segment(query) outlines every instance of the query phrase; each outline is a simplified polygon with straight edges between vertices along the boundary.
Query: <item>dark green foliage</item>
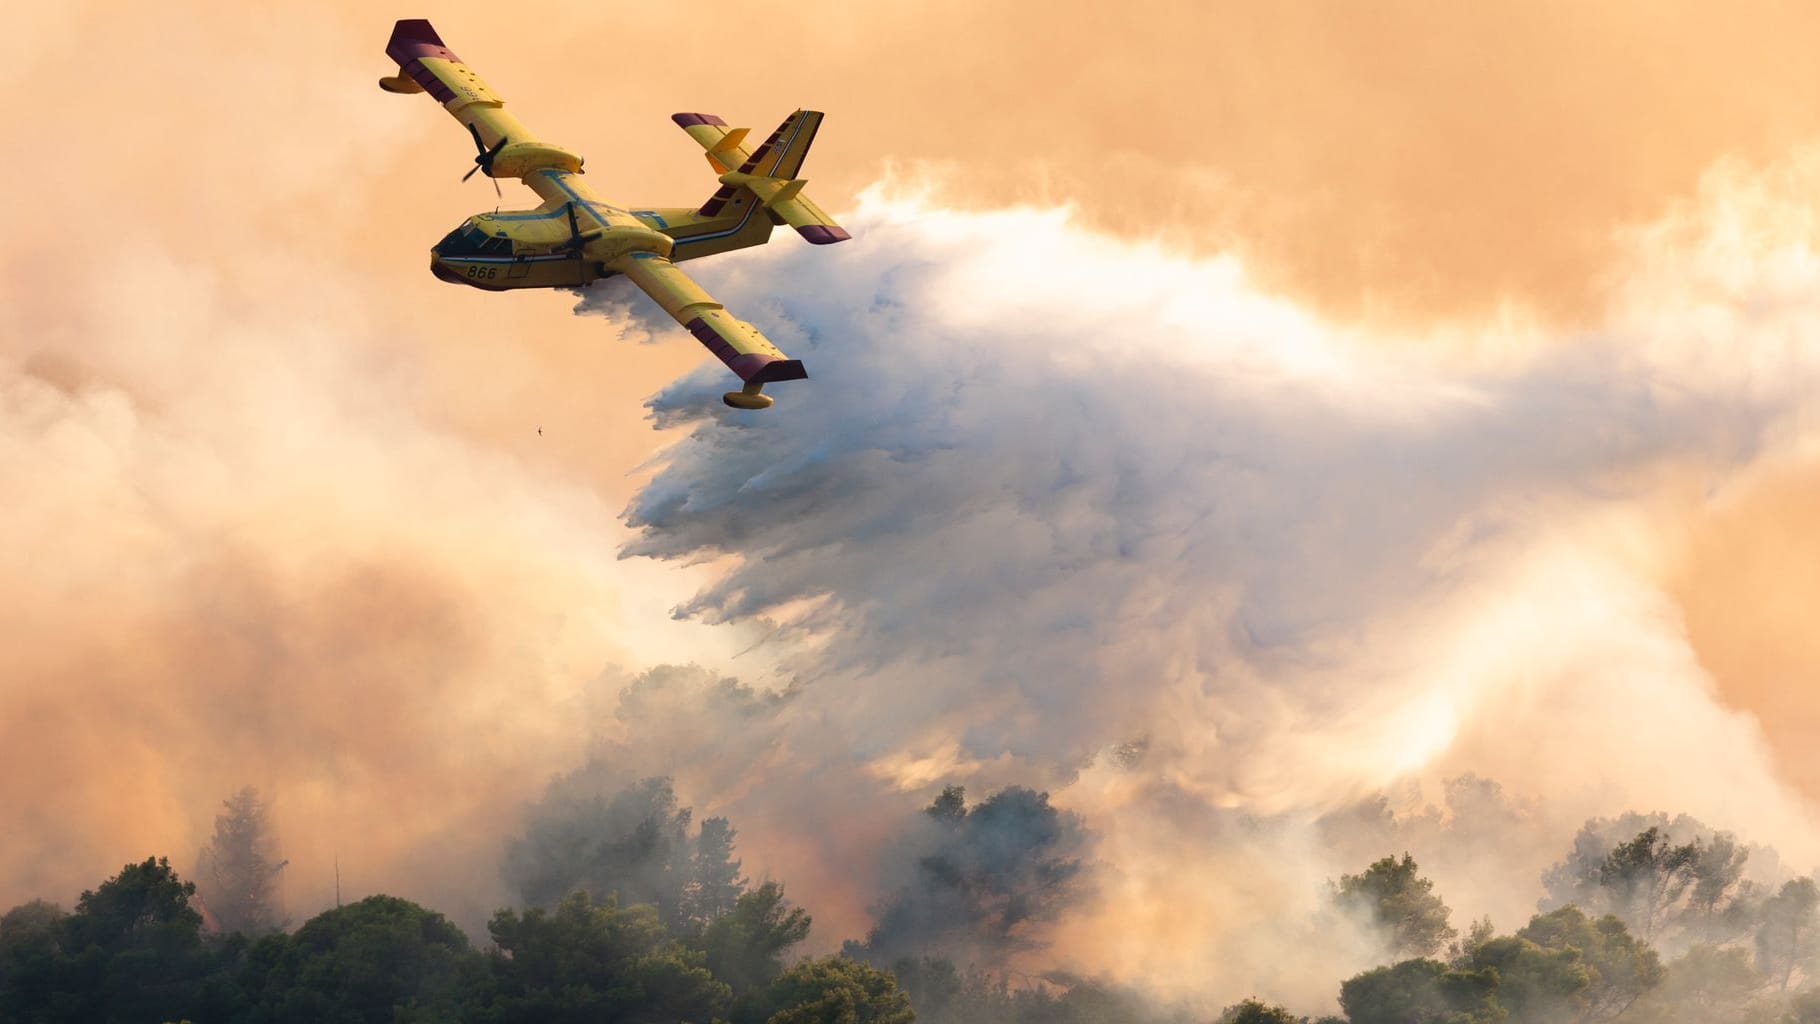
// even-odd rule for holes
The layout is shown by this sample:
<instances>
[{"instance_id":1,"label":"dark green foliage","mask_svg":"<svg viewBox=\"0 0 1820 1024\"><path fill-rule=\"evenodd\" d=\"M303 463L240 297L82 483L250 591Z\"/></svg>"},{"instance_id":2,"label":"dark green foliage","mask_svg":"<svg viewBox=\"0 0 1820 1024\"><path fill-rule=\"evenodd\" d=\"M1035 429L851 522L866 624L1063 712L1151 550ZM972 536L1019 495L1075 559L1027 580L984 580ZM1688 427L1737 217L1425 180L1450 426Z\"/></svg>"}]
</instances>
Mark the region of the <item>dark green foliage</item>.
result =
<instances>
[{"instance_id":1,"label":"dark green foliage","mask_svg":"<svg viewBox=\"0 0 1820 1024\"><path fill-rule=\"evenodd\" d=\"M1359 875L1343 875L1335 888L1335 898L1340 905L1363 912L1384 934L1393 953L1400 956L1426 957L1436 953L1458 933L1449 924L1449 911L1441 899L1432 892L1433 882L1419 875L1417 864L1407 852L1400 860L1388 856L1371 865Z\"/></svg>"},{"instance_id":2,"label":"dark green foliage","mask_svg":"<svg viewBox=\"0 0 1820 1024\"><path fill-rule=\"evenodd\" d=\"M1480 946L1467 965L1472 968L1493 971L1498 981L1496 1000L1510 1015L1510 1021L1528 1023L1579 1020L1597 976L1576 949L1547 949L1526 938L1509 936L1492 939Z\"/></svg>"},{"instance_id":3,"label":"dark green foliage","mask_svg":"<svg viewBox=\"0 0 1820 1024\"><path fill-rule=\"evenodd\" d=\"M956 786L946 786L925 812L931 819L944 824L957 824L964 819L967 813L964 787Z\"/></svg>"},{"instance_id":4,"label":"dark green foliage","mask_svg":"<svg viewBox=\"0 0 1820 1024\"><path fill-rule=\"evenodd\" d=\"M1598 884L1610 895L1615 913L1646 941L1653 940L1669 915L1696 881L1696 870L1700 857L1700 847L1692 842L1676 845L1658 828L1651 827L1611 851L1597 870Z\"/></svg>"},{"instance_id":5,"label":"dark green foliage","mask_svg":"<svg viewBox=\"0 0 1820 1024\"><path fill-rule=\"evenodd\" d=\"M41 899L15 907L0 918L0 1020L22 1019L34 1010L51 1007L58 980L57 963L65 941L65 914L60 907Z\"/></svg>"},{"instance_id":6,"label":"dark green foliage","mask_svg":"<svg viewBox=\"0 0 1820 1024\"><path fill-rule=\"evenodd\" d=\"M735 997L739 997L767 985L781 973L786 952L806 938L812 922L807 913L784 900L782 885L769 881L755 890L740 896L731 912L719 917L706 927L699 941L707 966L714 976L730 986Z\"/></svg>"},{"instance_id":7,"label":"dark green foliage","mask_svg":"<svg viewBox=\"0 0 1820 1024\"><path fill-rule=\"evenodd\" d=\"M1460 971L1433 960L1415 959L1368 971L1343 983L1339 1000L1350 1024L1494 1024L1505 1019L1505 1013L1493 997L1499 980L1494 970Z\"/></svg>"},{"instance_id":8,"label":"dark green foliage","mask_svg":"<svg viewBox=\"0 0 1820 1024\"><path fill-rule=\"evenodd\" d=\"M904 993L897 986L892 976L867 964L843 956L802 961L782 973L765 991L762 999L734 1018L735 1024L911 1024L916 1018Z\"/></svg>"},{"instance_id":9,"label":"dark green foliage","mask_svg":"<svg viewBox=\"0 0 1820 1024\"><path fill-rule=\"evenodd\" d=\"M0 923L0 1019L62 1022L158 1020L167 1016L194 1015L206 1008L212 962L201 941L201 917L189 904L195 886L178 878L166 859L150 859L125 866L118 875L80 897L75 912L65 916L48 904L27 904L10 911Z\"/></svg>"},{"instance_id":10,"label":"dark green foliage","mask_svg":"<svg viewBox=\"0 0 1820 1024\"><path fill-rule=\"evenodd\" d=\"M1217 1024L1300 1024L1300 1019L1292 1015L1285 1009L1279 1006L1268 1005L1255 999L1248 999L1228 1009L1218 1018Z\"/></svg>"},{"instance_id":11,"label":"dark green foliage","mask_svg":"<svg viewBox=\"0 0 1820 1024\"><path fill-rule=\"evenodd\" d=\"M463 996L484 970L484 961L470 949L466 936L442 915L396 897L373 896L313 917L293 934L269 936L252 947L243 981L255 1020L283 1024L314 1022L392 1022L397 1011L415 1019L446 1019L455 1013Z\"/></svg>"},{"instance_id":12,"label":"dark green foliage","mask_svg":"<svg viewBox=\"0 0 1820 1024\"><path fill-rule=\"evenodd\" d=\"M745 881L739 874L741 862L733 858L735 831L725 817L714 817L702 821L690 862L691 872L682 892L684 917L699 926L708 924L733 910L745 887Z\"/></svg>"},{"instance_id":13,"label":"dark green foliage","mask_svg":"<svg viewBox=\"0 0 1820 1024\"><path fill-rule=\"evenodd\" d=\"M1465 936L1450 948L1450 962L1455 966L1461 966L1471 961L1475 954L1495 937L1495 929L1489 917L1483 917L1471 924Z\"/></svg>"},{"instance_id":14,"label":"dark green foliage","mask_svg":"<svg viewBox=\"0 0 1820 1024\"><path fill-rule=\"evenodd\" d=\"M1537 1021L1562 1019L1603 1020L1619 1016L1644 994L1661 982L1664 974L1658 954L1645 943L1629 933L1622 922L1610 914L1593 921L1575 907L1568 907L1535 917L1516 936L1552 953L1573 953L1588 972L1588 986L1573 998L1578 1015L1570 1018L1532 1017Z\"/></svg>"},{"instance_id":15,"label":"dark green foliage","mask_svg":"<svg viewBox=\"0 0 1820 1024\"><path fill-rule=\"evenodd\" d=\"M727 986L715 980L702 964L700 954L684 949L669 937L651 906L618 907L611 897L598 905L584 892L576 892L551 909L533 907L523 913L501 910L488 926L496 948L489 958L494 986L491 1002L481 1019L503 1023L613 1020L636 1024L690 1021L705 1024L723 1012L731 996Z\"/></svg>"}]
</instances>

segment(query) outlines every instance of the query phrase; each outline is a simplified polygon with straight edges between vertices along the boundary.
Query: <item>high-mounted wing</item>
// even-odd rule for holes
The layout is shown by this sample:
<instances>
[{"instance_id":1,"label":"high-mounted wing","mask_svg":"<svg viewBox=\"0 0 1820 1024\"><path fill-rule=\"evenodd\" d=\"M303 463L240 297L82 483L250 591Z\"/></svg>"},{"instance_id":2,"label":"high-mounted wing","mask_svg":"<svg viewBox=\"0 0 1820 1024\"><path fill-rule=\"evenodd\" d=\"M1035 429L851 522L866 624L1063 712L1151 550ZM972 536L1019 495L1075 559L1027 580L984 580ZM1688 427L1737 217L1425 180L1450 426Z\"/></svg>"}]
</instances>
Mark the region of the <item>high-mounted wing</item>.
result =
<instances>
[{"instance_id":1,"label":"high-mounted wing","mask_svg":"<svg viewBox=\"0 0 1820 1024\"><path fill-rule=\"evenodd\" d=\"M599 275L588 268L627 276L742 379L744 389L723 396L728 405L756 410L773 404L762 392L764 384L808 377L800 361L790 359L750 324L734 317L670 261L714 251L723 233L736 244L753 244L764 239L744 228L758 207L792 224L833 225L800 194L803 182L767 177L768 172L798 170L821 114L799 110L757 155L740 153L740 170L728 170L721 180L756 197L728 230L704 209L694 222L675 226L673 239L660 216L655 227L635 214L598 200L580 177L581 157L539 140L504 108L504 102L444 44L428 20L409 19L397 22L386 53L400 65L400 75L380 79L381 87L396 93L427 92L470 132L478 151L474 163L492 177L518 177L545 199L545 205L528 217L552 220L561 209L570 233L562 248L574 254L581 284ZM758 156L773 151L777 157L759 162ZM737 150L738 139L721 151Z\"/></svg>"},{"instance_id":2,"label":"high-mounted wing","mask_svg":"<svg viewBox=\"0 0 1820 1024\"><path fill-rule=\"evenodd\" d=\"M568 198L543 171L579 174L584 160L579 155L541 140L504 107L504 101L445 44L431 24L422 18L397 21L385 53L399 64L400 74L380 79L381 88L397 93L427 92L467 129L477 148L476 166L493 178L520 178L547 201L561 202ZM621 218L627 225L636 224L635 218Z\"/></svg>"}]
</instances>

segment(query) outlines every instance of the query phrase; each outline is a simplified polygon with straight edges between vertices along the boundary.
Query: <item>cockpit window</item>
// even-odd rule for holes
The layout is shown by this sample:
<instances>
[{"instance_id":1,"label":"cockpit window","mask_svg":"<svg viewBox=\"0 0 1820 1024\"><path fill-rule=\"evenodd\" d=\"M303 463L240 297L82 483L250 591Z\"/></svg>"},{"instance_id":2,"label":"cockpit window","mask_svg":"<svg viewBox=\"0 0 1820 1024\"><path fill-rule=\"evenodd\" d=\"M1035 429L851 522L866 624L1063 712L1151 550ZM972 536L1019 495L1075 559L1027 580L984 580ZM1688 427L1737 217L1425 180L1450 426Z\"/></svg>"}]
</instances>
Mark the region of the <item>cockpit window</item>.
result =
<instances>
[{"instance_id":1,"label":"cockpit window","mask_svg":"<svg viewBox=\"0 0 1820 1024\"><path fill-rule=\"evenodd\" d=\"M503 236L496 236L488 239L480 245L479 251L486 254L510 254L512 248L510 238Z\"/></svg>"},{"instance_id":2,"label":"cockpit window","mask_svg":"<svg viewBox=\"0 0 1820 1024\"><path fill-rule=\"evenodd\" d=\"M491 241L504 242L509 249L509 241L505 239L497 239L489 240L485 234L471 224L464 224L448 234L436 247L436 251L441 255L448 257L456 257L477 255L488 250L482 248Z\"/></svg>"}]
</instances>

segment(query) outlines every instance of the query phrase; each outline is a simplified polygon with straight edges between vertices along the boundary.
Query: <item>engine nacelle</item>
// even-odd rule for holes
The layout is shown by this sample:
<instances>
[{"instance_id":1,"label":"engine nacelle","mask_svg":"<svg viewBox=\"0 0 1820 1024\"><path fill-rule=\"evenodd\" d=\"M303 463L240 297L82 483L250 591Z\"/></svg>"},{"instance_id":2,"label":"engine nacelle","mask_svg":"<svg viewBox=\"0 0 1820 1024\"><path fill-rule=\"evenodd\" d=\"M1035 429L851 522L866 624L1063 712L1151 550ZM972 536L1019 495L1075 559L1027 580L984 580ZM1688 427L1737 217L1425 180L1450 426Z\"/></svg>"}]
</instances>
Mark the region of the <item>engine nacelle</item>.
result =
<instances>
[{"instance_id":1,"label":"engine nacelle","mask_svg":"<svg viewBox=\"0 0 1820 1024\"><path fill-rule=\"evenodd\" d=\"M524 178L535 172L547 169L580 174L583 162L580 156L563 148L539 141L509 143L493 158L490 173L495 178Z\"/></svg>"}]
</instances>

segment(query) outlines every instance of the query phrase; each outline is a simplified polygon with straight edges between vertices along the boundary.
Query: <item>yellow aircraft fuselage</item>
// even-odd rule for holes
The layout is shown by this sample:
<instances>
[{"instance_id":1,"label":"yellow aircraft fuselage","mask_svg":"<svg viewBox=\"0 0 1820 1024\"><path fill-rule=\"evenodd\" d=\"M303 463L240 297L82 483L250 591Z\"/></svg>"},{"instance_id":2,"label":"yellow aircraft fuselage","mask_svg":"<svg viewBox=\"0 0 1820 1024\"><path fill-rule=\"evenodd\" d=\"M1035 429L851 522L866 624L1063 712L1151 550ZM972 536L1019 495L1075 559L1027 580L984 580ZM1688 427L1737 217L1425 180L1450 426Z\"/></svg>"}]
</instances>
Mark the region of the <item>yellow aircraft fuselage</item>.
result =
<instances>
[{"instance_id":1,"label":"yellow aircraft fuselage","mask_svg":"<svg viewBox=\"0 0 1820 1024\"><path fill-rule=\"evenodd\" d=\"M381 79L382 88L395 93L427 92L466 128L477 148L476 169L495 179L518 178L543 200L533 209L475 214L431 248L431 271L441 280L493 291L527 288L577 287L605 277L625 275L742 379L745 388L725 395L728 405L751 409L770 406L763 384L807 377L800 361L788 358L750 324L733 317L674 263L767 242L775 226L788 223L814 245L843 241L850 236L803 193L804 182L796 177L823 117L818 111L797 110L756 150L745 149L746 128L729 129L720 118L692 112L671 117L701 146L719 177L719 189L698 208L624 209L601 200L582 179L582 157L539 139L505 109L503 101L445 45L426 20L400 20L386 48L401 73Z\"/></svg>"}]
</instances>

